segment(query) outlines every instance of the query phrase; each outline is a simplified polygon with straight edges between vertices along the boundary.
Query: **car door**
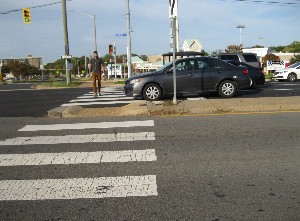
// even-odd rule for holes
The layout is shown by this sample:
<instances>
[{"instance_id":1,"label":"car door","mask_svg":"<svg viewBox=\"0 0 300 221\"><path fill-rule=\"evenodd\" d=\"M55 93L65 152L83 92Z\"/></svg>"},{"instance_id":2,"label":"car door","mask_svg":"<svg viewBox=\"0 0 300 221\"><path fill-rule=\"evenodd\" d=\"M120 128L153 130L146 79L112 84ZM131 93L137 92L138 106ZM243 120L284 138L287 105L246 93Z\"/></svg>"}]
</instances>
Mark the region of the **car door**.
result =
<instances>
[{"instance_id":1,"label":"car door","mask_svg":"<svg viewBox=\"0 0 300 221\"><path fill-rule=\"evenodd\" d=\"M182 59L184 60L180 60L176 61L176 92L182 94L191 93L195 93L196 88L195 85L196 72L195 67L195 60L193 59ZM172 94L174 90L173 87L173 67L171 67L167 72L167 76L165 76L164 91L167 94Z\"/></svg>"},{"instance_id":2,"label":"car door","mask_svg":"<svg viewBox=\"0 0 300 221\"><path fill-rule=\"evenodd\" d=\"M217 84L219 83L220 79L220 75L222 74L223 68L221 64L218 59L206 57L204 58L197 58L196 62L197 76L195 83L196 85L196 90L201 92L202 91L208 91L215 90Z\"/></svg>"}]
</instances>

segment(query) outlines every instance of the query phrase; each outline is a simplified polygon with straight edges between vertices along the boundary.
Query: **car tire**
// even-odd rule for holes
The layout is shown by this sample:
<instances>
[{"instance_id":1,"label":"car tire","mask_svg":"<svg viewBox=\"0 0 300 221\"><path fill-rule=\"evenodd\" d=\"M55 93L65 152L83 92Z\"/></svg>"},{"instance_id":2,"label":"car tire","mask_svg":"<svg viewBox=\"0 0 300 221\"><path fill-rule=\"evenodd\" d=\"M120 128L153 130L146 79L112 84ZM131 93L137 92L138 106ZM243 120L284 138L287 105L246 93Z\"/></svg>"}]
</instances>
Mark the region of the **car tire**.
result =
<instances>
[{"instance_id":1,"label":"car tire","mask_svg":"<svg viewBox=\"0 0 300 221\"><path fill-rule=\"evenodd\" d=\"M143 90L143 96L145 100L154 101L159 100L161 96L162 92L161 88L156 84L152 83L147 85L146 85L144 89Z\"/></svg>"},{"instance_id":2,"label":"car tire","mask_svg":"<svg viewBox=\"0 0 300 221\"><path fill-rule=\"evenodd\" d=\"M237 89L236 85L234 81L226 80L222 82L221 82L218 88L218 92L220 96L225 98L229 98L234 96L237 90Z\"/></svg>"},{"instance_id":3,"label":"car tire","mask_svg":"<svg viewBox=\"0 0 300 221\"><path fill-rule=\"evenodd\" d=\"M290 82L295 82L297 79L297 75L295 73L291 73L287 76L287 80Z\"/></svg>"}]
</instances>

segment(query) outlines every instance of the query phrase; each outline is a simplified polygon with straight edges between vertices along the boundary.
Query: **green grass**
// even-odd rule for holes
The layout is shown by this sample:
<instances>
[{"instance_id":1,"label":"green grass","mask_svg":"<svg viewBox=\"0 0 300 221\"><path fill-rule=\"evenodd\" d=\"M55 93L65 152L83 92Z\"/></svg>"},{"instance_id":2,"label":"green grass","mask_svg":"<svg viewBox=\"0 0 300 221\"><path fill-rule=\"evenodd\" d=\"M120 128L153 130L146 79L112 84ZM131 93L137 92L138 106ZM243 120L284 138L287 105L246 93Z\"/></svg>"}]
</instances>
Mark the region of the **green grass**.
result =
<instances>
[{"instance_id":1,"label":"green grass","mask_svg":"<svg viewBox=\"0 0 300 221\"><path fill-rule=\"evenodd\" d=\"M68 86L66 82L44 82L46 83L42 83L41 85L47 87L76 87L82 84L84 82L71 82Z\"/></svg>"},{"instance_id":2,"label":"green grass","mask_svg":"<svg viewBox=\"0 0 300 221\"><path fill-rule=\"evenodd\" d=\"M272 79L272 74L265 74L265 79Z\"/></svg>"},{"instance_id":3,"label":"green grass","mask_svg":"<svg viewBox=\"0 0 300 221\"><path fill-rule=\"evenodd\" d=\"M116 84L125 84L125 81L124 80L120 80L116 82L113 83Z\"/></svg>"}]
</instances>

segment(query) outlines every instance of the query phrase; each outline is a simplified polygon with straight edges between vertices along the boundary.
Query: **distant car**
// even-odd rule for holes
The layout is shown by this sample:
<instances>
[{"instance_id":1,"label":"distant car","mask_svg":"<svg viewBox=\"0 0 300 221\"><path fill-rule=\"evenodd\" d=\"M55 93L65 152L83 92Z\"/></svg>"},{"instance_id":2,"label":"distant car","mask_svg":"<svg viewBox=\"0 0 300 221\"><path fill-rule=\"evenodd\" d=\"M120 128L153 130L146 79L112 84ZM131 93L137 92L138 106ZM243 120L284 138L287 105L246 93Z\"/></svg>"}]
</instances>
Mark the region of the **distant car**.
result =
<instances>
[{"instance_id":1,"label":"distant car","mask_svg":"<svg viewBox=\"0 0 300 221\"><path fill-rule=\"evenodd\" d=\"M248 69L249 73L248 76L250 77L251 81L251 87L254 87L258 85L262 85L265 84L265 76L263 72L263 68L259 67L254 67L243 62L233 61L225 61L233 65L238 66L244 66Z\"/></svg>"},{"instance_id":2,"label":"distant car","mask_svg":"<svg viewBox=\"0 0 300 221\"><path fill-rule=\"evenodd\" d=\"M222 54L218 54L217 57L222 60L230 60L240 62L242 62L246 64L250 65L254 67L260 67L260 63L256 55L257 54L251 53L224 53Z\"/></svg>"},{"instance_id":3,"label":"distant car","mask_svg":"<svg viewBox=\"0 0 300 221\"><path fill-rule=\"evenodd\" d=\"M249 88L250 84L250 79L248 76L248 70L244 67L234 66L228 63L212 57L192 57L175 60L176 72L176 93L181 95L200 94L206 92L217 92L222 97L233 97L238 89ZM170 62L153 72L149 72L133 76L126 80L124 88L124 91L127 96L132 96L136 98L143 98L147 100L158 100L163 96L173 95L174 90L173 87L173 63Z\"/></svg>"},{"instance_id":4,"label":"distant car","mask_svg":"<svg viewBox=\"0 0 300 221\"><path fill-rule=\"evenodd\" d=\"M296 79L300 79L300 62L293 64L284 69L276 70L273 74L273 79L280 81L287 81L294 82L298 80Z\"/></svg>"}]
</instances>

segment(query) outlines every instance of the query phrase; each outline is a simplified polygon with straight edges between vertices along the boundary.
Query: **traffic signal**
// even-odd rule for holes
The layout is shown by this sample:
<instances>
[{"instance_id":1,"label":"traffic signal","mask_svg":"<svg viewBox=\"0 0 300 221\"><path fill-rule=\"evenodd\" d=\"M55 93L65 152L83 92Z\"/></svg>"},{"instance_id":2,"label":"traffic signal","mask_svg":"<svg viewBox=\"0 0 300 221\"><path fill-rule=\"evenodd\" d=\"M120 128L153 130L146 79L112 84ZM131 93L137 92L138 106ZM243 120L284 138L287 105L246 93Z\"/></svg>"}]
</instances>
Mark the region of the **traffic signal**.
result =
<instances>
[{"instance_id":1,"label":"traffic signal","mask_svg":"<svg viewBox=\"0 0 300 221\"><path fill-rule=\"evenodd\" d=\"M112 56L113 52L113 45L109 45L109 54L111 54Z\"/></svg>"},{"instance_id":2,"label":"traffic signal","mask_svg":"<svg viewBox=\"0 0 300 221\"><path fill-rule=\"evenodd\" d=\"M23 20L25 24L29 24L31 22L30 13L30 9L28 8L23 8L22 12L23 16Z\"/></svg>"}]
</instances>

